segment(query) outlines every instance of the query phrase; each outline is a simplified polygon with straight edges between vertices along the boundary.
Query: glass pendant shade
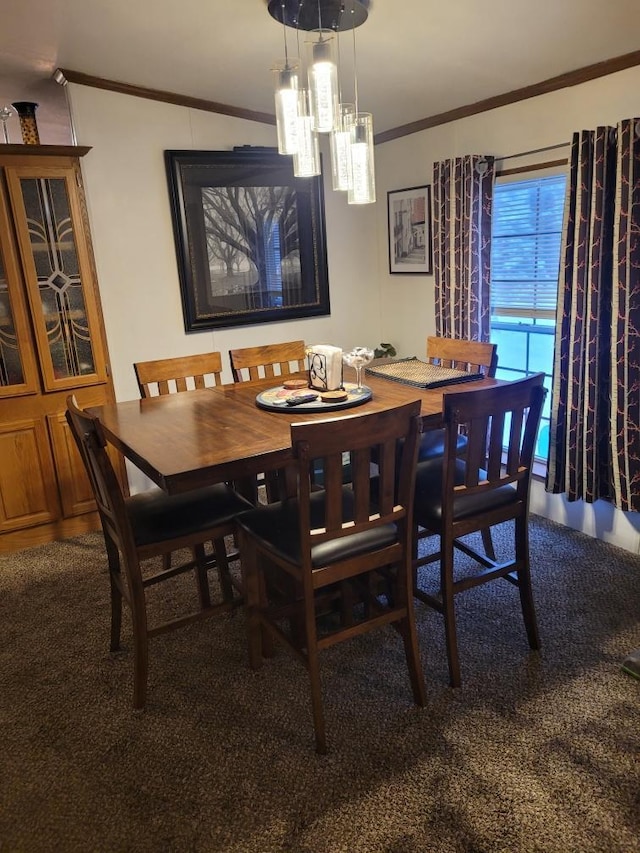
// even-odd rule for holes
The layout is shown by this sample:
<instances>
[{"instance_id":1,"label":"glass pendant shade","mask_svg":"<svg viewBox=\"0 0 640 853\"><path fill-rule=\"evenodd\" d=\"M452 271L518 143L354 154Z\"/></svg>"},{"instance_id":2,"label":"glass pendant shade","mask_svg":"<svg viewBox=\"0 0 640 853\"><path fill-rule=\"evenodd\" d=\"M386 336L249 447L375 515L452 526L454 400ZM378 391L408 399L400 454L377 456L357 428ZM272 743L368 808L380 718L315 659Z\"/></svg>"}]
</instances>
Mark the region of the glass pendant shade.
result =
<instances>
[{"instance_id":1,"label":"glass pendant shade","mask_svg":"<svg viewBox=\"0 0 640 853\"><path fill-rule=\"evenodd\" d=\"M332 189L339 191L348 191L352 184L351 152L350 150L352 129L355 117L355 106L351 104L340 104L338 127L330 135L330 143L332 170Z\"/></svg>"},{"instance_id":2,"label":"glass pendant shade","mask_svg":"<svg viewBox=\"0 0 640 853\"><path fill-rule=\"evenodd\" d=\"M321 31L319 41L311 44L311 53L308 65L308 82L311 100L311 108L316 132L330 132L337 127L339 116L339 96L337 68L333 55L333 38L324 36Z\"/></svg>"},{"instance_id":3,"label":"glass pendant shade","mask_svg":"<svg viewBox=\"0 0 640 853\"><path fill-rule=\"evenodd\" d=\"M295 177L312 177L321 174L318 139L314 129L314 119L310 112L308 92L302 88L299 92L297 130L297 149L293 156L293 169Z\"/></svg>"},{"instance_id":4,"label":"glass pendant shade","mask_svg":"<svg viewBox=\"0 0 640 853\"><path fill-rule=\"evenodd\" d=\"M285 63L284 68L276 69L277 77L275 93L275 105L278 148L279 153L285 155L293 155L297 149L298 112L299 94L297 65Z\"/></svg>"},{"instance_id":5,"label":"glass pendant shade","mask_svg":"<svg viewBox=\"0 0 640 853\"><path fill-rule=\"evenodd\" d=\"M368 113L358 113L355 117L351 135L351 154L352 184L348 191L348 204L368 204L376 201L375 177L373 142L373 128L372 115Z\"/></svg>"}]
</instances>

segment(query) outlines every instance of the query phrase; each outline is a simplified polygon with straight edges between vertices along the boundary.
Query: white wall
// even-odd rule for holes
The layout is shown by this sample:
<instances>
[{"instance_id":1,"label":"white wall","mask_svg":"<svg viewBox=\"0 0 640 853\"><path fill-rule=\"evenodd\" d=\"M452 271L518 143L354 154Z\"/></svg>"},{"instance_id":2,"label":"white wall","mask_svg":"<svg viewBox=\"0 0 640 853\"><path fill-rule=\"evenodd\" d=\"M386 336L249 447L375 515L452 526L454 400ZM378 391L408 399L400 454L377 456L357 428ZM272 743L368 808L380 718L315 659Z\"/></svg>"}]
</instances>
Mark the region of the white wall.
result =
<instances>
[{"instance_id":1,"label":"white wall","mask_svg":"<svg viewBox=\"0 0 640 853\"><path fill-rule=\"evenodd\" d=\"M639 115L640 67L418 133L376 147L377 205L349 208L343 195L324 186L331 307L331 316L188 334L184 330L163 152L167 149L225 150L237 145L275 145L275 129L264 125L70 84L68 90L77 143L94 147L82 162L117 399L137 398L133 361L213 350L302 338L346 347L392 341L401 355L424 355L426 336L435 332L433 277L388 274L387 191L431 183L433 161L474 152L506 156L568 141L575 130L616 123L621 118ZM561 496L547 495L540 484L534 484L533 510L637 553L640 549L640 514L622 514L607 504L568 504ZM510 166L563 157L564 151L508 161Z\"/></svg>"}]
</instances>

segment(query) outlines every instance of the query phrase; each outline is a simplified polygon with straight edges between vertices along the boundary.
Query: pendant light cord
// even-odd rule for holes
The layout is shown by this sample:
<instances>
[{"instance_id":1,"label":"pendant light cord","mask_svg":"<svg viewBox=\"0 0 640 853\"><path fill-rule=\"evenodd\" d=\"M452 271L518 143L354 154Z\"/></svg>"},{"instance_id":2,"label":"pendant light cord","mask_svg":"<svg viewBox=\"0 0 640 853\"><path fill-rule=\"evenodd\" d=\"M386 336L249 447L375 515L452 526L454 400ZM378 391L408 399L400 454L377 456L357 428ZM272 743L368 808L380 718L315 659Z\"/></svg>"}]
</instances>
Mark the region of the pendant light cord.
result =
<instances>
[{"instance_id":1,"label":"pendant light cord","mask_svg":"<svg viewBox=\"0 0 640 853\"><path fill-rule=\"evenodd\" d=\"M339 100L341 105L343 102L342 79L342 69L340 45L340 36L342 16L345 10L344 1L341 5L339 14L335 29L336 35L337 52L338 60L338 78Z\"/></svg>"},{"instance_id":2,"label":"pendant light cord","mask_svg":"<svg viewBox=\"0 0 640 853\"><path fill-rule=\"evenodd\" d=\"M284 70L287 71L290 69L288 56L287 37L286 33L285 12L285 4L284 0L281 4L282 14L283 34L284 42L285 62L285 66Z\"/></svg>"},{"instance_id":3,"label":"pendant light cord","mask_svg":"<svg viewBox=\"0 0 640 853\"><path fill-rule=\"evenodd\" d=\"M299 38L300 26L300 19L301 11L304 1L305 0L299 0L298 8L298 12L296 22L296 39L297 49L301 70L302 68L302 58L300 52Z\"/></svg>"},{"instance_id":4,"label":"pendant light cord","mask_svg":"<svg viewBox=\"0 0 640 853\"><path fill-rule=\"evenodd\" d=\"M356 44L356 36L355 31L356 29L355 24L352 26L353 40L353 52L354 74L354 97L355 109L356 117L358 114L358 94L357 71ZM354 8L351 9L351 14L354 15Z\"/></svg>"}]
</instances>

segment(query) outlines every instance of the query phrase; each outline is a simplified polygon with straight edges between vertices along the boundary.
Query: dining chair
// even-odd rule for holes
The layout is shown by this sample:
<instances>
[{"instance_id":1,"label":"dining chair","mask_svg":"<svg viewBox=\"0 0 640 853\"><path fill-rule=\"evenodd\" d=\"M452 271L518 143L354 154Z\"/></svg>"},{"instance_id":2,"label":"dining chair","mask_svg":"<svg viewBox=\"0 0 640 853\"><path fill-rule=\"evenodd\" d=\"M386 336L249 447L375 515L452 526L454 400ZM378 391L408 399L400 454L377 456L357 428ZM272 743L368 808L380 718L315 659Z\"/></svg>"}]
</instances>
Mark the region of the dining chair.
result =
<instances>
[{"instance_id":1,"label":"dining chair","mask_svg":"<svg viewBox=\"0 0 640 853\"><path fill-rule=\"evenodd\" d=\"M472 373L481 373L490 378L495 377L497 368L497 345L493 343L441 337L437 336L429 336L427 340L426 351L427 362ZM418 455L419 462L437 456L441 456L444 452L444 430L430 430L424 432L421 439ZM460 434L458 441L461 449L465 446L464 434Z\"/></svg>"},{"instance_id":2,"label":"dining chair","mask_svg":"<svg viewBox=\"0 0 640 853\"><path fill-rule=\"evenodd\" d=\"M139 390L142 398L179 393L221 384L222 360L220 351L212 351L206 353L137 362L133 365ZM239 490L251 498L253 494L252 484L236 484ZM227 562L238 559L238 552L235 548L226 553ZM171 554L167 553L164 557L165 569L171 565ZM214 544L214 551L219 552L220 544Z\"/></svg>"},{"instance_id":3,"label":"dining chair","mask_svg":"<svg viewBox=\"0 0 640 853\"><path fill-rule=\"evenodd\" d=\"M306 344L300 340L260 346L233 349L229 350L229 358L234 382L253 380L261 378L275 378L306 370Z\"/></svg>"},{"instance_id":4,"label":"dining chair","mask_svg":"<svg viewBox=\"0 0 640 853\"><path fill-rule=\"evenodd\" d=\"M421 403L417 401L376 413L290 425L297 484L296 496L281 502L263 505L239 518L239 537L246 600L250 665L257 670L262 664L263 651L270 657L274 638L281 643L305 665L310 677L311 699L317 752L324 753L327 748L318 654L330 646L392 623L402 637L415 704L425 704L424 680L417 640L411 584L412 507ZM310 466L313 459L323 459L324 489L316 491ZM342 459L345 452L351 453L353 477L349 485L342 482ZM373 490L371 455L374 446L379 454L379 473Z\"/></svg>"},{"instance_id":5,"label":"dining chair","mask_svg":"<svg viewBox=\"0 0 640 853\"><path fill-rule=\"evenodd\" d=\"M111 593L111 652L120 649L122 599L128 604L131 612L133 633L133 666L134 670L133 705L135 709L143 709L146 699L148 675L148 642L150 638L200 619L229 611L241 603L241 598L235 596L224 545L224 537L234 534L237 516L253 506L227 485L221 484L171 496L156 488L130 497L124 495L106 449L107 443L99 420L80 408L71 394L67 399L66 418L88 473L101 521L108 561ZM198 608L151 625L147 607L147 590L187 572L193 572L196 585ZM189 548L193 559L158 571L149 560ZM220 591L219 600L212 603L208 572L216 567ZM215 544L215 553L208 552L204 545L211 541Z\"/></svg>"},{"instance_id":6,"label":"dining chair","mask_svg":"<svg viewBox=\"0 0 640 853\"><path fill-rule=\"evenodd\" d=\"M460 370L475 374L480 373L491 378L495 377L497 369L497 345L493 343L433 336L428 336L426 350L427 359L429 363ZM442 428L423 432L418 452L418 461L420 462L444 455L444 440L445 432ZM483 544L488 557L495 560L495 551L490 531L488 528L482 532ZM462 429L457 438L459 452L463 451L466 444L466 438ZM424 536L428 535L425 530Z\"/></svg>"},{"instance_id":7,"label":"dining chair","mask_svg":"<svg viewBox=\"0 0 640 853\"><path fill-rule=\"evenodd\" d=\"M137 362L133 365L141 397L148 397L203 388L209 385L221 385L222 360L220 352L214 351L201 354Z\"/></svg>"},{"instance_id":8,"label":"dining chair","mask_svg":"<svg viewBox=\"0 0 640 853\"><path fill-rule=\"evenodd\" d=\"M305 371L307 366L306 357L306 346L304 341L300 340L260 346L233 349L229 350L229 359L234 382L252 381L262 378L273 378L276 384L280 377L289 376L293 373ZM283 471L270 471L255 478L254 501L256 503L259 487L264 485L264 493L268 502L280 500L287 488Z\"/></svg>"},{"instance_id":9,"label":"dining chair","mask_svg":"<svg viewBox=\"0 0 640 853\"><path fill-rule=\"evenodd\" d=\"M543 386L544 373L494 387L444 393L444 455L418 464L414 510L414 596L444 614L450 685L457 688L461 682L457 643L454 598L458 593L497 579L505 579L518 587L529 645L537 650L539 642L531 584L528 533L529 496L534 448L546 391ZM478 551L463 537L508 521L513 522L513 558L499 562ZM440 538L437 554L419 558L417 548L419 527ZM440 564L438 591L427 591L419 568L435 560ZM454 570L454 553L463 552L479 566L478 571ZM457 440L462 426L467 440L462 454Z\"/></svg>"}]
</instances>

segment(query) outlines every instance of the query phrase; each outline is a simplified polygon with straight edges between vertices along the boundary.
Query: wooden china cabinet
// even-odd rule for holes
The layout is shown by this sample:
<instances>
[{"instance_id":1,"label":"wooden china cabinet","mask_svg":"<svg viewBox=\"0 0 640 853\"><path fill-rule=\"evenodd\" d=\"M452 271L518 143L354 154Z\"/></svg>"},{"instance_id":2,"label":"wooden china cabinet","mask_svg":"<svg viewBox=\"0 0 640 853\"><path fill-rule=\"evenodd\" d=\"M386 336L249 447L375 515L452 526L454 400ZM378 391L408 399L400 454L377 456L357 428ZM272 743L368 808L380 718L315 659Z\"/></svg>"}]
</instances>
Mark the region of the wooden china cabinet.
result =
<instances>
[{"instance_id":1,"label":"wooden china cabinet","mask_svg":"<svg viewBox=\"0 0 640 853\"><path fill-rule=\"evenodd\" d=\"M114 400L105 335L83 191L80 160L90 148L0 144L0 552L11 551L98 528L99 521L91 495L90 486L64 416L67 394L74 393L82 407Z\"/></svg>"}]
</instances>

